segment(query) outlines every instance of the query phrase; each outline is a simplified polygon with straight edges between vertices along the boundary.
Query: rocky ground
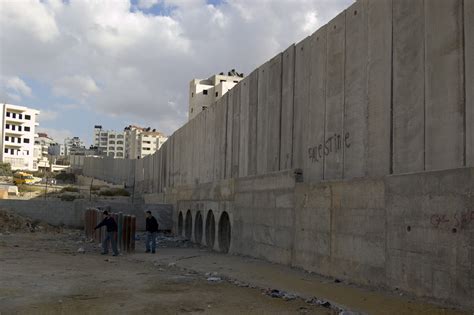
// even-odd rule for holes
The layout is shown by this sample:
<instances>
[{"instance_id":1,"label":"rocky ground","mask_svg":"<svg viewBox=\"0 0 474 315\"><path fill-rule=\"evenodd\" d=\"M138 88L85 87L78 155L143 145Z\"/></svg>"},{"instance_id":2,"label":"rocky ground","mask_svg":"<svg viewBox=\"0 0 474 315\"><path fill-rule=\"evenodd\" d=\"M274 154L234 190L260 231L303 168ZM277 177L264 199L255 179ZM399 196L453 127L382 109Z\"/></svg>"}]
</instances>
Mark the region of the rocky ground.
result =
<instances>
[{"instance_id":1,"label":"rocky ground","mask_svg":"<svg viewBox=\"0 0 474 315\"><path fill-rule=\"evenodd\" d=\"M85 239L82 231L56 228L0 211L0 314L186 314L348 314L460 314L460 312L425 303L395 292L391 293L372 291L300 271L250 258L214 253L173 236L160 235L157 254L144 254L143 234L138 235L136 253L119 255L119 257L101 256L99 245Z\"/></svg>"}]
</instances>

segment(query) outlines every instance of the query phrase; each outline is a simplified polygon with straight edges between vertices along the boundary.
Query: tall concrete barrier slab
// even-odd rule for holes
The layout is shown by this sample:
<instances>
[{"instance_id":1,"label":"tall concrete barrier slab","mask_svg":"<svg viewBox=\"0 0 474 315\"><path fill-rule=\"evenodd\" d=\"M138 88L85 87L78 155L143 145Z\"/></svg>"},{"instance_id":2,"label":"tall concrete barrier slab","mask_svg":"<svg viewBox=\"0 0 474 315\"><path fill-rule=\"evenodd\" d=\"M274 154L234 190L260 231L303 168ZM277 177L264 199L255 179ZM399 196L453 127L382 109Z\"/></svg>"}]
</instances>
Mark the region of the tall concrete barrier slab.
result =
<instances>
[{"instance_id":1,"label":"tall concrete barrier slab","mask_svg":"<svg viewBox=\"0 0 474 315\"><path fill-rule=\"evenodd\" d=\"M267 144L266 146L267 150L266 154L267 162L267 167L265 173L277 171L279 170L280 148L280 141L281 133L280 129L281 121L281 107L282 85L282 54L280 53L270 60L269 64L267 86L267 121L266 140Z\"/></svg>"},{"instance_id":2,"label":"tall concrete barrier slab","mask_svg":"<svg viewBox=\"0 0 474 315\"><path fill-rule=\"evenodd\" d=\"M367 112L368 116L367 126L368 130L367 147L367 176L379 176L390 174L391 170L391 133L392 127L391 123L392 81L392 0L379 0L377 1L369 1L367 9L368 29L368 59L367 64L368 98L367 100L368 108Z\"/></svg>"},{"instance_id":3,"label":"tall concrete barrier slab","mask_svg":"<svg viewBox=\"0 0 474 315\"><path fill-rule=\"evenodd\" d=\"M302 169L304 164L303 160L306 156L307 148L304 148L304 131L309 120L308 115L310 84L310 78L311 70L309 66L311 62L311 38L308 37L295 45L295 64L294 95L293 128L293 154L292 167Z\"/></svg>"},{"instance_id":4,"label":"tall concrete barrier slab","mask_svg":"<svg viewBox=\"0 0 474 315\"><path fill-rule=\"evenodd\" d=\"M270 62L267 62L258 68L258 94L257 117L257 126L256 131L257 145L256 150L257 174L262 174L266 173L268 161L267 159L268 145L267 139L268 121L268 88L269 72Z\"/></svg>"},{"instance_id":5,"label":"tall concrete barrier slab","mask_svg":"<svg viewBox=\"0 0 474 315\"><path fill-rule=\"evenodd\" d=\"M225 171L225 165L226 145L226 132L227 102L227 98L223 97L217 101L215 112L215 122L216 126L214 131L215 135L214 154L213 158L214 172L214 180L220 180L224 179ZM196 168L196 165L192 166Z\"/></svg>"},{"instance_id":6,"label":"tall concrete barrier slab","mask_svg":"<svg viewBox=\"0 0 474 315\"><path fill-rule=\"evenodd\" d=\"M339 179L343 177L343 151L338 144L339 139L337 137L338 134L342 143L344 111L344 100L345 48L345 16L346 12L343 12L327 24L327 56L326 99L326 114L325 133L326 137L324 145L325 162L324 165L324 175L325 179Z\"/></svg>"},{"instance_id":7,"label":"tall concrete barrier slab","mask_svg":"<svg viewBox=\"0 0 474 315\"><path fill-rule=\"evenodd\" d=\"M234 179L239 176L239 172L240 138L240 121L241 99L241 93L240 89L241 85L240 83L235 86L231 89L232 95L233 105L232 126L233 124L232 131L233 129L232 136L232 159L231 157L232 164L231 175Z\"/></svg>"},{"instance_id":8,"label":"tall concrete barrier slab","mask_svg":"<svg viewBox=\"0 0 474 315\"><path fill-rule=\"evenodd\" d=\"M305 116L307 122L304 126L303 135L303 147L304 151L303 162L303 176L305 181L312 182L319 181L324 178L324 165L325 123L326 101L326 88L327 44L327 27L323 26L311 36L311 46L310 63L309 104L307 112Z\"/></svg>"},{"instance_id":9,"label":"tall concrete barrier slab","mask_svg":"<svg viewBox=\"0 0 474 315\"><path fill-rule=\"evenodd\" d=\"M464 53L465 63L465 85L466 119L465 124L466 126L466 164L469 166L474 166L474 87L474 13L474 1L464 1L464 35L465 49Z\"/></svg>"},{"instance_id":10,"label":"tall concrete barrier slab","mask_svg":"<svg viewBox=\"0 0 474 315\"><path fill-rule=\"evenodd\" d=\"M249 77L245 77L240 83L240 112L239 147L239 172L238 177L243 177L248 175L249 157L249 139L254 136L249 134L249 125L250 121L249 112Z\"/></svg>"},{"instance_id":11,"label":"tall concrete barrier slab","mask_svg":"<svg viewBox=\"0 0 474 315\"><path fill-rule=\"evenodd\" d=\"M465 142L464 127L465 102L464 87L464 63L463 30L463 0L432 0L425 2L425 40L426 44L425 65L426 120L425 169L430 170L456 168L464 165Z\"/></svg>"},{"instance_id":12,"label":"tall concrete barrier slab","mask_svg":"<svg viewBox=\"0 0 474 315\"><path fill-rule=\"evenodd\" d=\"M281 102L280 149L280 157L279 170L292 169L293 143L293 110L295 70L295 45L292 45L284 51L282 55L282 83Z\"/></svg>"},{"instance_id":13,"label":"tall concrete barrier slab","mask_svg":"<svg viewBox=\"0 0 474 315\"><path fill-rule=\"evenodd\" d=\"M368 110L367 106L368 102L367 58L368 54L368 33L367 6L368 0L359 0L346 10L346 29L345 64L344 91L344 128L342 134L327 135L327 137L332 137L336 138L335 145L337 150L343 150L344 158L344 164L343 177L347 178L364 177L367 173L368 133Z\"/></svg>"},{"instance_id":14,"label":"tall concrete barrier slab","mask_svg":"<svg viewBox=\"0 0 474 315\"><path fill-rule=\"evenodd\" d=\"M420 171L424 170L425 124L425 97L424 93L425 85L425 74L424 19L424 0L398 0L393 2L393 174Z\"/></svg>"},{"instance_id":15,"label":"tall concrete barrier slab","mask_svg":"<svg viewBox=\"0 0 474 315\"><path fill-rule=\"evenodd\" d=\"M249 154L248 175L253 175L257 174L257 137L254 135L257 135L257 129L258 107L258 81L259 79L258 74L258 69L252 72L249 76L249 114L249 134L254 136L250 137L249 144Z\"/></svg>"},{"instance_id":16,"label":"tall concrete barrier slab","mask_svg":"<svg viewBox=\"0 0 474 315\"><path fill-rule=\"evenodd\" d=\"M227 128L226 129L226 143L225 166L225 178L227 179L232 177L232 152L233 146L232 148L233 130L233 98L230 92L226 94L227 101L226 124Z\"/></svg>"}]
</instances>

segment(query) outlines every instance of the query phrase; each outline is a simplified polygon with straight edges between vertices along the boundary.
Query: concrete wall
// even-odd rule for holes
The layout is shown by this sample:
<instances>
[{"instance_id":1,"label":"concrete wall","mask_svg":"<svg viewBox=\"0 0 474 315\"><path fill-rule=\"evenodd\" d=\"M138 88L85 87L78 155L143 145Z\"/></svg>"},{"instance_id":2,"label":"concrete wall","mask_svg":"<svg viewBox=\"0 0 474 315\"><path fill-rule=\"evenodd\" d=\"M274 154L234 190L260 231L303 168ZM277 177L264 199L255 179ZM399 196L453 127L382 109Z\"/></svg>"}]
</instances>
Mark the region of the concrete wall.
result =
<instances>
[{"instance_id":1,"label":"concrete wall","mask_svg":"<svg viewBox=\"0 0 474 315\"><path fill-rule=\"evenodd\" d=\"M172 215L173 209L171 205L167 204L137 204L103 201L95 202L91 202L83 200L77 200L72 202L34 199L32 200L0 200L0 208L11 211L30 218L44 221L52 225L63 225L67 227L80 228L84 228L84 213L87 208L94 207L110 207L113 212L122 212L125 214L135 215L137 219L137 230L141 231L145 229L145 217L144 212L150 210L157 219L161 230L172 230Z\"/></svg>"}]
</instances>

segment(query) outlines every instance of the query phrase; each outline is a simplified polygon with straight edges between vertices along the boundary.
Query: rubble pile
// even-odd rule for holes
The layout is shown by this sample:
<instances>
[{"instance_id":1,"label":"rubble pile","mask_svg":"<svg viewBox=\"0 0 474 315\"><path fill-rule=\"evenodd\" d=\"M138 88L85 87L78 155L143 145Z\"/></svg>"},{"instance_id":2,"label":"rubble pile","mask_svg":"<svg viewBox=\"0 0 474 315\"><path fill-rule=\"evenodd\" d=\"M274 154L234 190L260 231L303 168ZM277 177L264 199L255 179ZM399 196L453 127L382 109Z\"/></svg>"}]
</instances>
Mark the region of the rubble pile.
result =
<instances>
[{"instance_id":1,"label":"rubble pile","mask_svg":"<svg viewBox=\"0 0 474 315\"><path fill-rule=\"evenodd\" d=\"M35 220L18 215L9 211L0 209L0 233L23 232L61 232L61 228L53 226L39 220Z\"/></svg>"}]
</instances>

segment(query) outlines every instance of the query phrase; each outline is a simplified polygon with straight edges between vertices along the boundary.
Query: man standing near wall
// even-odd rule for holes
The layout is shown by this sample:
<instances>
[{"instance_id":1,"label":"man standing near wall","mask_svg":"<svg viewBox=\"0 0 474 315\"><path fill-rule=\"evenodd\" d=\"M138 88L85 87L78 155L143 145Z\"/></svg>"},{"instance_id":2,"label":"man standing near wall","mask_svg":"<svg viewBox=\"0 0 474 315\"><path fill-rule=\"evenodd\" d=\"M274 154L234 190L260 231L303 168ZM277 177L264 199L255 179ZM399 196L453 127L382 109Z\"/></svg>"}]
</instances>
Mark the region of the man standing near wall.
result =
<instances>
[{"instance_id":1,"label":"man standing near wall","mask_svg":"<svg viewBox=\"0 0 474 315\"><path fill-rule=\"evenodd\" d=\"M147 233L146 246L146 253L150 253L150 248L152 253L155 253L156 245L156 238L158 230L158 223L155 217L151 215L151 211L146 211L146 229Z\"/></svg>"},{"instance_id":2,"label":"man standing near wall","mask_svg":"<svg viewBox=\"0 0 474 315\"><path fill-rule=\"evenodd\" d=\"M104 218L94 229L94 230L103 227L101 226L106 226L107 230L106 236L102 243L102 253L100 254L104 255L108 254L108 245L110 239L112 249L113 251L113 256L118 256L119 253L117 247L116 236L118 229L117 224L113 218L109 215L108 211L104 211L103 214Z\"/></svg>"}]
</instances>

